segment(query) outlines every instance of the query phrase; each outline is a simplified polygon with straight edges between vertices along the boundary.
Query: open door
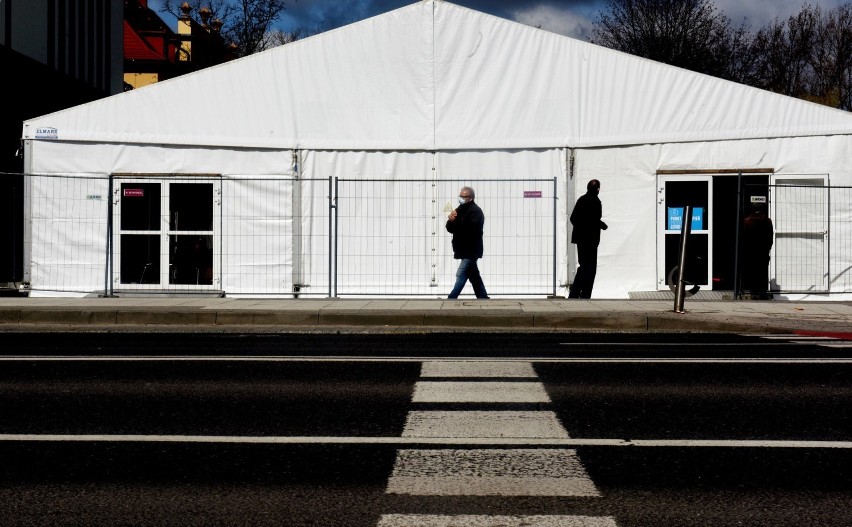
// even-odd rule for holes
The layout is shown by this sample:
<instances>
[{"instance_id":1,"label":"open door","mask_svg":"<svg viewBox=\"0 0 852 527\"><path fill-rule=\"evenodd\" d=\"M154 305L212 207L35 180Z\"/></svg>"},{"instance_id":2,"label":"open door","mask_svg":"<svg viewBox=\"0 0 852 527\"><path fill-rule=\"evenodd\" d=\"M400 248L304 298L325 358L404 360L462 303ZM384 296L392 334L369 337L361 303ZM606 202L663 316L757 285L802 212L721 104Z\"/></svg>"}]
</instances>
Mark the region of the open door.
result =
<instances>
[{"instance_id":1,"label":"open door","mask_svg":"<svg viewBox=\"0 0 852 527\"><path fill-rule=\"evenodd\" d=\"M683 211L687 205L692 206L691 234L687 248L685 279L688 283L705 288L711 283L712 257L712 232L709 227L713 212L710 207L713 202L712 179L710 175L658 175L658 208L657 217L658 233L657 286L658 290L669 289L669 277L677 274L673 271L679 264L680 236L683 223Z\"/></svg>"}]
</instances>

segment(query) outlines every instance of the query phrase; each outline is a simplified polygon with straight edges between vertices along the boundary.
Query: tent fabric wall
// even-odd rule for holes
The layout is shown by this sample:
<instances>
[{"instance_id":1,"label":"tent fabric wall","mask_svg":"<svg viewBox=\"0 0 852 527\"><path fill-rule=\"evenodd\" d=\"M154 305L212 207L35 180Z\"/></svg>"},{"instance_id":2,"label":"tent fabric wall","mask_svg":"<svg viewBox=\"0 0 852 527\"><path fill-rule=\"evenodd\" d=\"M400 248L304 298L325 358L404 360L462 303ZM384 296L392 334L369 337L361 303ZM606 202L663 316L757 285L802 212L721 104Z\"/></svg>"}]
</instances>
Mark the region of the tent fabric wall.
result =
<instances>
[{"instance_id":1,"label":"tent fabric wall","mask_svg":"<svg viewBox=\"0 0 852 527\"><path fill-rule=\"evenodd\" d=\"M550 181L543 181L556 178L557 208L555 221L557 289L568 284L569 264L566 251L568 207L567 200L558 199L570 183L567 179L565 148L550 149L513 149L486 151L481 150L440 152L436 153L436 167L437 179L445 181L470 181L476 193L476 199L486 215L486 253L480 265L486 275L489 266L506 268L507 274L520 277L525 273L544 273L535 267L547 262L534 259L531 255L552 253L554 249L548 245L549 241L538 238L537 233L551 232L552 227L534 219L543 217L549 212L541 209L553 206L546 198L552 194ZM442 232L446 239L440 246L448 252L440 260L440 265L447 265L442 275L453 280L457 262L453 261L449 236ZM524 190L541 192L544 199L522 199ZM442 199L452 202L460 185L447 186L448 195ZM500 184L500 180L514 180L506 195L507 184ZM500 261L488 255L504 255Z\"/></svg>"},{"instance_id":2,"label":"tent fabric wall","mask_svg":"<svg viewBox=\"0 0 852 527\"><path fill-rule=\"evenodd\" d=\"M372 247L373 262L357 261L356 255L363 253L361 246L347 247L376 220L375 209L384 207L385 220L413 212L401 209L394 214L393 203L411 204L398 195L412 188L392 185L392 180L436 181L436 209L418 211L424 222L420 229L436 232L433 256L428 246L409 251L422 257L390 273L419 280L424 288L429 287L429 277L417 277L417 270L435 264L435 289L422 289L421 294L442 293L451 285L455 266L440 210L465 182L477 190L477 200L487 213L486 254L481 264L486 278L490 268L520 266L523 260L502 259L494 255L513 254L515 244L525 241L509 202L494 196L497 183L515 178L532 179L557 178L558 206L557 227L558 293L563 294L573 272L573 252L567 219L574 202L566 196L582 194L589 179L601 180L604 219L611 227L602 235L595 297L626 298L630 292L658 290L656 266L657 219L657 171L729 170L771 167L779 174L830 174L833 186L852 185L852 169L844 163L852 149L852 136L833 136L574 149L573 174L568 174L566 149L429 152L359 152L301 151L300 186L300 262L304 294L328 294L329 177L349 180L342 190L355 208L344 210L348 222L339 232L343 240L340 268L354 270L363 265L387 267L387 247ZM248 294L262 289L274 294L288 294L293 284L292 210L282 210L259 198L273 193L285 208L292 202L292 185L262 182L263 177L225 175L222 179L239 185L239 193L230 186L223 207L223 289L230 294ZM83 220L91 215L82 210L52 217L55 198L80 192L42 185L28 193L32 212L32 282L42 288L75 282L77 291L100 290L104 228L98 221L87 223L86 237L95 242L80 242L89 256L82 258L82 247L71 260L50 242L76 213ZM261 250L229 246L242 238L273 241L269 247L262 241ZM257 254L250 273L228 254ZM849 277L837 276L831 281L834 293L845 292ZM524 245L519 252L531 254L551 249ZM368 286L393 286L378 274ZM417 202L427 204L433 196L424 189ZM293 157L289 153L266 154L284 161ZM346 287L345 276L339 292L343 294L360 289ZM392 238L395 231L390 226L381 239ZM371 185L369 180L387 180L389 184ZM241 218L232 208L254 218ZM263 166L262 154L252 156ZM846 214L852 215L852 205L846 204ZM292 180L293 174L275 176ZM837 261L836 269L847 268Z\"/></svg>"},{"instance_id":3,"label":"tent fabric wall","mask_svg":"<svg viewBox=\"0 0 852 527\"><path fill-rule=\"evenodd\" d=\"M529 276L536 276L541 294L551 293L554 256L565 252L567 210L563 201L554 217L554 193L566 187L564 149L452 152L302 152L298 178L292 173L257 175L191 175L152 173L123 174L118 182L185 182L216 180L221 190L221 228L217 237L217 276L221 275L220 289L231 295L289 295L296 284L301 295L328 295L330 262L329 239L334 230L338 294L394 294L445 295L451 288L457 263L453 258L450 234L445 231L446 211L455 207L459 186L475 186L477 199L486 212L486 254L481 266L494 290L527 291ZM83 190L48 187L42 182L66 179L34 174L35 188L31 194L35 212L31 222L40 234L33 236L34 248L28 276L35 288L87 292L101 289L104 277L107 200L107 174L98 177L101 198L97 210L66 211L67 203L86 202ZM87 245L87 254L74 260L65 258L64 249L44 238L63 235L63 225L97 241ZM336 224L330 227L328 195L335 195ZM89 279L74 281L81 262L93 273ZM123 292L139 286L115 279L112 287ZM564 257L558 262L560 278L568 272ZM539 192L540 199L525 198L527 191ZM120 252L120 236L114 235L114 250ZM49 216L53 208L61 213L54 219ZM49 262L53 275L42 271Z\"/></svg>"},{"instance_id":4,"label":"tent fabric wall","mask_svg":"<svg viewBox=\"0 0 852 527\"><path fill-rule=\"evenodd\" d=\"M357 260L365 242L376 255L397 255L392 272L398 283L443 295L451 284L455 267L441 220L444 202L453 200L460 181L473 182L488 219L483 273L507 268L507 276L521 276L528 265L521 254L554 249L523 235L534 228L512 219L518 214L540 217L542 202L516 201L520 188L509 180L556 179L556 251L557 294L565 294L576 264L567 216L590 178L601 180L604 219L611 227L602 237L595 297L626 298L631 291L657 291L657 173L661 170L728 170L768 167L778 174L829 174L832 185L852 185L852 114L635 57L437 0L423 0L373 18L205 70L23 122L26 173L36 175L136 174L166 177L205 174L240 185L225 215L233 221L222 227L223 285L229 294L267 288L274 293L330 294L331 181L346 179L343 190L354 193L360 180L387 180L348 205L341 265L371 268L389 263L380 256ZM36 186L27 197L27 259L34 288L70 282L80 292L99 289L97 244L86 240L72 257L50 244L66 224L44 207L60 189ZM367 219L383 204L389 211L381 220L392 222L392 212L419 218L410 228L435 232L433 240L388 247L395 231L388 229L372 239L357 238L370 229ZM392 204L402 188L411 188L429 204L410 210ZM258 253L250 273L228 255ZM248 232L260 233L251 246L227 246ZM844 293L850 280L838 275L831 280L833 292ZM435 186L405 187L398 184L405 179L433 182ZM87 235L96 240L106 231L96 222ZM270 191L280 195L276 202L254 203ZM376 273L366 285L381 286L388 278ZM63 261L78 262L77 267L56 268ZM342 282L341 293L358 290ZM281 183L255 182L268 176ZM404 263L407 252L418 256Z\"/></svg>"},{"instance_id":5,"label":"tent fabric wall","mask_svg":"<svg viewBox=\"0 0 852 527\"><path fill-rule=\"evenodd\" d=\"M654 291L660 287L656 270L656 253L658 221L656 212L657 198L657 171L729 170L771 168L777 176L829 174L832 186L852 186L852 167L846 162L852 149L852 135L827 136L664 144L611 148L577 149L575 165L577 193L591 179L600 179L602 187L600 197L603 204L604 220L610 228L602 233L595 296L607 298L627 298L630 291ZM834 273L831 281L834 298L844 298L840 293L852 293L848 286L850 262L835 259L831 262ZM835 213L843 216L852 215L852 203L835 204ZM830 252L836 255L849 255L849 248L834 247ZM835 233L836 243L842 243L840 233ZM852 239L846 235L844 244Z\"/></svg>"},{"instance_id":6,"label":"tent fabric wall","mask_svg":"<svg viewBox=\"0 0 852 527\"><path fill-rule=\"evenodd\" d=\"M208 174L238 174L273 175L293 172L293 150L206 147L160 144L138 144L47 141L31 141L27 146L28 151L26 172L30 174Z\"/></svg>"},{"instance_id":7,"label":"tent fabric wall","mask_svg":"<svg viewBox=\"0 0 852 527\"><path fill-rule=\"evenodd\" d=\"M25 220L25 279L45 289L72 291L86 291L103 290L105 275L107 224L105 220L109 203L107 178L103 175L99 177L88 174L68 174L63 177L25 178L25 200L28 205Z\"/></svg>"},{"instance_id":8,"label":"tent fabric wall","mask_svg":"<svg viewBox=\"0 0 852 527\"><path fill-rule=\"evenodd\" d=\"M452 287L458 262L453 259L451 236L445 229L447 211L455 208L457 192L462 185L473 186L486 216L485 241L486 253L480 263L487 284L499 289L518 290L526 284L517 283L519 277L538 271L539 281L544 281L543 273L552 276L552 260L537 255L553 254L553 237L545 234L553 231L553 180L565 188L564 149L448 152L344 152L308 151L303 154L302 179L315 180L331 177L336 181L336 189L338 294L357 294L366 288L376 294L394 295L401 290L423 295L446 295ZM566 209L559 207L556 240L565 240ZM543 200L524 199L524 190L537 190L543 192ZM567 263L563 260L559 262L561 277L567 272ZM315 247L305 254L305 258L322 251L322 247Z\"/></svg>"},{"instance_id":9,"label":"tent fabric wall","mask_svg":"<svg viewBox=\"0 0 852 527\"><path fill-rule=\"evenodd\" d=\"M431 278L432 255L430 238L427 233L434 232L432 202L428 199L433 178L433 153L427 152L306 151L303 157L301 176L308 179L332 178L335 186L332 192L335 197L335 223L332 229L337 243L334 252L338 294L357 294L369 290L379 294L391 295L403 291L413 291L419 294L433 293ZM323 254L316 247L307 256ZM313 263L320 264L315 257Z\"/></svg>"},{"instance_id":10,"label":"tent fabric wall","mask_svg":"<svg viewBox=\"0 0 852 527\"><path fill-rule=\"evenodd\" d=\"M289 176L283 175L274 177L252 176L230 176L222 179L221 214L221 290L235 294L263 292L274 295L290 294L293 290L293 214L293 187L299 183Z\"/></svg>"}]
</instances>

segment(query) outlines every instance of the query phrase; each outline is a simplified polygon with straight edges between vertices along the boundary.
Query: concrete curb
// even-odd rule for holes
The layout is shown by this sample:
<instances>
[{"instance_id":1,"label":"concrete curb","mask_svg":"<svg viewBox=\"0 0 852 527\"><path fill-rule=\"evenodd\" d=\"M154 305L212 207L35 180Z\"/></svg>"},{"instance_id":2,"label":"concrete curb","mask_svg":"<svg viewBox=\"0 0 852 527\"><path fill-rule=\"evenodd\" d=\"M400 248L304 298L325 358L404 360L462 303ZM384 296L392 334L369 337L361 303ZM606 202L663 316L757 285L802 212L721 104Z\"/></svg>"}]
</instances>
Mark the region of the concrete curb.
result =
<instances>
[{"instance_id":1,"label":"concrete curb","mask_svg":"<svg viewBox=\"0 0 852 527\"><path fill-rule=\"evenodd\" d=\"M16 325L35 326L51 325L73 327L109 327L130 326L137 330L148 328L241 328L261 327L266 329L283 328L308 328L327 330L340 327L370 329L394 328L398 330L418 331L445 328L449 330L458 329L508 331L631 331L788 333L802 326L787 320L774 320L773 324L765 317L737 317L734 321L730 315L705 315L701 318L682 314L666 313L606 312L553 313L521 312L494 310L481 311L387 310L251 310L215 310L179 307L161 308L124 308L84 309L53 307L35 307L30 309L0 309L0 327Z\"/></svg>"}]
</instances>

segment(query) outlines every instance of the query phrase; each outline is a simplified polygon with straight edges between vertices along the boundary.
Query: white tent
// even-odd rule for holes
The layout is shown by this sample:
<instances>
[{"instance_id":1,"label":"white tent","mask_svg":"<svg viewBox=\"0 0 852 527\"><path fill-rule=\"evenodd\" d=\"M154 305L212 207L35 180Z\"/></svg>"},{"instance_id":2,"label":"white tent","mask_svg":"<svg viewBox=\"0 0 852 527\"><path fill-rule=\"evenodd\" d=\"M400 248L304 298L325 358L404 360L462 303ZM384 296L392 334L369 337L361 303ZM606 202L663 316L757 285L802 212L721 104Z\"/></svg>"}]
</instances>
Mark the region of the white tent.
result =
<instances>
[{"instance_id":1,"label":"white tent","mask_svg":"<svg viewBox=\"0 0 852 527\"><path fill-rule=\"evenodd\" d=\"M28 121L23 126L27 174L63 178L29 177L26 246L27 276L34 290L88 292L105 289L194 290L200 285L229 294L446 294L452 284L454 267L442 215L461 183L471 183L486 214L486 254L481 263L486 283L494 294L563 294L574 273L574 255L567 215L589 179L600 179L607 231L603 235L594 297L626 298L632 292L666 290L675 226L666 219L684 199L694 197L700 213L696 234L704 271L697 282L722 289L733 252L721 240L736 230L716 221L716 215L733 216L731 181L746 179L775 204L802 204L796 194L772 195L791 181L805 192L852 185L852 114L657 63L463 8L442 0L423 0L379 16L222 65ZM842 232L816 239L830 213L817 203L801 211L813 233L785 238L785 211L773 210L779 232L770 274L777 289L813 293L852 293L846 271L852 239ZM178 236L203 236L214 261L211 279L191 284L169 275ZM186 203L208 192L215 210L210 221L189 230L175 225L175 212L200 214L175 196L184 191ZM156 202L163 224L123 225L143 194ZM162 279L146 280L132 258L156 260L143 265L158 269ZM132 236L153 237L131 251ZM800 276L797 266L807 267L814 276Z\"/></svg>"}]
</instances>

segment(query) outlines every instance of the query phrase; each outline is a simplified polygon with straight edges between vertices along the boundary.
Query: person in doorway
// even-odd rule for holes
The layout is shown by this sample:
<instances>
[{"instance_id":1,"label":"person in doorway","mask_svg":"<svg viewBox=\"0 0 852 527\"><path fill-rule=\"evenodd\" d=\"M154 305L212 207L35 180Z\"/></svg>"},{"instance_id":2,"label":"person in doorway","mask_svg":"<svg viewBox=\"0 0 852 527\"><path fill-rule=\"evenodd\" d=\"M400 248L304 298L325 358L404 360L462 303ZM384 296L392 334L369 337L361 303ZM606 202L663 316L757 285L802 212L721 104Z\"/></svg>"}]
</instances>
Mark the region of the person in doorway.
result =
<instances>
[{"instance_id":1,"label":"person in doorway","mask_svg":"<svg viewBox=\"0 0 852 527\"><path fill-rule=\"evenodd\" d=\"M484 255L483 238L485 216L480 207L474 202L475 192L471 187L465 186L460 189L458 198L459 206L449 214L445 229L452 234L452 245L455 259L461 260L456 275L456 282L448 297L450 299L457 299L469 279L477 299L489 299L476 261Z\"/></svg>"},{"instance_id":2,"label":"person in doorway","mask_svg":"<svg viewBox=\"0 0 852 527\"><path fill-rule=\"evenodd\" d=\"M597 263L597 256L601 230L605 230L609 227L602 220L602 205L598 195L600 191L600 182L595 179L588 181L586 193L578 199L570 216L570 221L573 227L570 241L577 246L577 252L579 267L569 291L569 298L591 298L592 291L596 275Z\"/></svg>"},{"instance_id":3,"label":"person in doorway","mask_svg":"<svg viewBox=\"0 0 852 527\"><path fill-rule=\"evenodd\" d=\"M767 216L764 204L755 204L743 221L742 239L743 257L743 286L755 299L770 299L768 292L768 268L771 248L774 240L774 230L772 220Z\"/></svg>"}]
</instances>

